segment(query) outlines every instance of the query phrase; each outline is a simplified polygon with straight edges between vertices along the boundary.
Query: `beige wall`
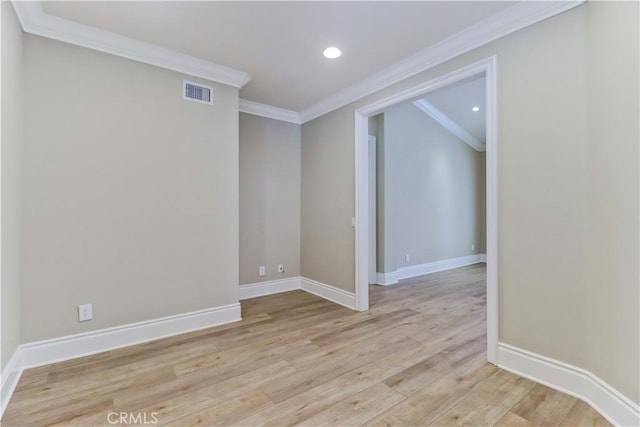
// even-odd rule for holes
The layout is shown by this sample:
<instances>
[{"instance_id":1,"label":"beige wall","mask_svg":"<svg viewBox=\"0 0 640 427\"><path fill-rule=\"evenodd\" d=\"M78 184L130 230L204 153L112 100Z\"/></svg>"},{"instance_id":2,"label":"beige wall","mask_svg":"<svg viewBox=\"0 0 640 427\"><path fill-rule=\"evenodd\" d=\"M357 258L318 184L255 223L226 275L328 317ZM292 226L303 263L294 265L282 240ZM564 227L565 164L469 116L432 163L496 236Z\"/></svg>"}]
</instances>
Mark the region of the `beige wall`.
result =
<instances>
[{"instance_id":1,"label":"beige wall","mask_svg":"<svg viewBox=\"0 0 640 427\"><path fill-rule=\"evenodd\" d=\"M386 244L380 246L389 265L381 266L387 272L406 267L481 253L485 252L484 231L484 178L481 174L485 155L476 151L411 103L405 102L384 110L384 168L385 186L382 191L387 197L380 198L384 211L385 229L394 230L384 238ZM410 262L405 261L405 254L410 254Z\"/></svg>"},{"instance_id":2,"label":"beige wall","mask_svg":"<svg viewBox=\"0 0 640 427\"><path fill-rule=\"evenodd\" d=\"M182 100L182 74L27 34L25 41L25 142L23 164L23 246L22 337L23 343L234 303L238 302L238 167L238 89L205 81L214 88L214 106ZM94 321L78 323L77 304L94 303Z\"/></svg>"},{"instance_id":3,"label":"beige wall","mask_svg":"<svg viewBox=\"0 0 640 427\"><path fill-rule=\"evenodd\" d=\"M395 253L394 247L395 239L390 237L394 232L393 226L395 224L386 220L385 213L385 206L391 203L391 194L387 200L386 188L390 185L390 181L391 177L385 174L386 167L385 150L385 116L383 112L375 116L375 121L377 133L376 146L376 253L376 272L387 272L396 270L394 257L385 255Z\"/></svg>"},{"instance_id":4,"label":"beige wall","mask_svg":"<svg viewBox=\"0 0 640 427\"><path fill-rule=\"evenodd\" d=\"M20 342L20 270L21 238L21 181L20 172L22 141L22 109L21 92L23 88L22 76L23 50L23 34L10 2L1 2L2 21L1 34L2 69L1 94L2 123L1 146L1 203L2 209L1 238L1 286L0 290L1 304L0 311L1 315L0 370L4 368Z\"/></svg>"},{"instance_id":5,"label":"beige wall","mask_svg":"<svg viewBox=\"0 0 640 427\"><path fill-rule=\"evenodd\" d=\"M639 72L640 57L638 22L639 11L638 2L611 7L603 3L590 4L588 19L591 29L589 36L590 48L587 64L590 102L589 141L589 251L585 314L586 326L586 368L596 373L636 402L640 402L640 353L638 341L640 327L639 226L639 147L640 143Z\"/></svg>"},{"instance_id":6,"label":"beige wall","mask_svg":"<svg viewBox=\"0 0 640 427\"><path fill-rule=\"evenodd\" d=\"M301 211L301 272L303 276L350 291L354 291L354 230L350 219L354 216L354 195L353 112L340 109L306 123L302 126Z\"/></svg>"},{"instance_id":7,"label":"beige wall","mask_svg":"<svg viewBox=\"0 0 640 427\"><path fill-rule=\"evenodd\" d=\"M602 175L612 174L605 184L590 188L589 164L599 159L594 144L608 149L590 135L597 126L604 136L609 126L600 129L598 111L609 107L605 102L595 110L602 97L590 86L597 81L604 87L615 85L618 96L637 96L637 68L632 67L614 76L616 67L589 74L590 66L613 57L619 62L637 61L635 57L621 59L630 52L638 52L637 5L625 3L586 4L501 39L302 125L302 275L350 291L354 289L354 230L348 226L354 211L354 109L495 54L498 58L499 172L499 223L500 341L589 369L638 402L638 381L622 377L637 372L638 336L637 322L638 302L637 257L637 214L616 209L637 202L637 185L627 185L638 177L637 128L617 127L615 144L623 145L624 162L616 163L618 155L597 164ZM585 355L586 346L587 327L594 312L605 320L617 360L605 359L606 348ZM602 225L608 228L628 225L631 237L622 237L622 230L604 240L609 247L594 252L610 251L604 267L588 266L590 246L597 245L591 234ZM590 292L587 277L597 269L602 293L611 292L602 305ZM602 198L616 202L615 208L606 207L606 218L587 214L589 205ZM637 124L637 103L618 107L632 109L616 120ZM628 257L628 262L620 275L613 268ZM615 186L615 193L606 196L602 193ZM589 31L597 29L597 40ZM609 9L602 17L599 8ZM615 31L605 30L613 24Z\"/></svg>"},{"instance_id":8,"label":"beige wall","mask_svg":"<svg viewBox=\"0 0 640 427\"><path fill-rule=\"evenodd\" d=\"M240 284L245 284L300 275L300 125L240 113ZM262 265L266 266L266 275L261 278L258 274L258 268ZM285 273L277 273L277 264L284 264Z\"/></svg>"}]
</instances>

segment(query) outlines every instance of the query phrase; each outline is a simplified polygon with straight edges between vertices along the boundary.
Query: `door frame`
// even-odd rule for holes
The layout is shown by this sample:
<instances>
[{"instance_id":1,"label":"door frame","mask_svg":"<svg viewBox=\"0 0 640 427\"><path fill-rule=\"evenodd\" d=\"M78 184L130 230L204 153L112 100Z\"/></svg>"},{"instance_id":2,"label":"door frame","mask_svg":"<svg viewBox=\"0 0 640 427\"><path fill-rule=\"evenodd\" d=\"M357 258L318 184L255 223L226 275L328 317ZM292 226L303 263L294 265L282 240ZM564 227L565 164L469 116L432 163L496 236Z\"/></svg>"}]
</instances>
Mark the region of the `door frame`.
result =
<instances>
[{"instance_id":1,"label":"door frame","mask_svg":"<svg viewBox=\"0 0 640 427\"><path fill-rule=\"evenodd\" d=\"M480 74L484 74L486 83L486 190L487 236L486 240L487 264L487 358L490 363L497 364L497 355L499 335L499 301L498 264L499 259L498 236L499 215L498 208L498 135L497 98L497 59L495 55L482 60L359 108L355 112L355 225L355 295L356 309L360 311L368 310L369 306L369 234L368 195L368 118L380 113L385 109L391 106Z\"/></svg>"}]
</instances>

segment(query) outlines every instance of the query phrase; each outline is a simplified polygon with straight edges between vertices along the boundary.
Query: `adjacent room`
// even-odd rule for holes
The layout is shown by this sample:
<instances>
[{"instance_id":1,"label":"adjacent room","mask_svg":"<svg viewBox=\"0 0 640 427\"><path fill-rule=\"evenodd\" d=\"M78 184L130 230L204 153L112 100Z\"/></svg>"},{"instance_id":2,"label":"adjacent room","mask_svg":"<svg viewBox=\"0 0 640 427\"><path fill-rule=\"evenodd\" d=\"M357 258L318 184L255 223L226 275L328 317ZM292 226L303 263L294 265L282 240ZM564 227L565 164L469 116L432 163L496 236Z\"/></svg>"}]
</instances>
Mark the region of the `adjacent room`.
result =
<instances>
[{"instance_id":1,"label":"adjacent room","mask_svg":"<svg viewBox=\"0 0 640 427\"><path fill-rule=\"evenodd\" d=\"M539 426L640 426L640 8L638 2L556 1L363 1L359 2L247 1L33 1L1 1L0 150L0 419L2 426L218 425L229 426Z\"/></svg>"}]
</instances>

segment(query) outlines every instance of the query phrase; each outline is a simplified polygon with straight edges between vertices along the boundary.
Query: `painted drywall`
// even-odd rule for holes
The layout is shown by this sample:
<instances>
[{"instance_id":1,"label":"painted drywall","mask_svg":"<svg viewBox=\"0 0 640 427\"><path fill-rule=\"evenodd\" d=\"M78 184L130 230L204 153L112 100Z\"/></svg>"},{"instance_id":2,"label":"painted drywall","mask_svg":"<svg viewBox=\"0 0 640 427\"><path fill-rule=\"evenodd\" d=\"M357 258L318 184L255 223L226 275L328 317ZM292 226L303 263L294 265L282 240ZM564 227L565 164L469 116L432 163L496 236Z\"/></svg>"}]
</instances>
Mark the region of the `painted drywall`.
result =
<instances>
[{"instance_id":1,"label":"painted drywall","mask_svg":"<svg viewBox=\"0 0 640 427\"><path fill-rule=\"evenodd\" d=\"M618 164L617 155L601 164L591 147L598 143L590 133L604 121L597 113L609 105L593 108L600 98L590 86L597 80L602 86L615 85L630 96L637 95L637 69L632 67L614 78L615 67L594 73L588 70L592 64L638 51L637 6L616 2L588 3L512 34L419 74L305 124L302 129L302 275L350 291L354 291L354 230L347 225L354 214L354 109L496 54L498 63L499 169L499 230L500 341L581 367L589 366L599 376L633 400L638 401L638 382L622 376L637 372L637 352L639 337L637 332L638 282L631 271L638 268L633 249L626 255L618 254L634 244L634 238L616 235L606 239L609 260L601 271L589 247L596 244L591 234L601 225L611 228L619 221L621 226L630 225L629 233L637 237L637 214L606 208L607 217L603 218L590 213L588 209L595 199L614 200L616 209L638 201L637 189L627 183L637 179L638 155L630 155ZM598 316L607 319L607 332L617 335L611 341L616 347L617 363L604 360L607 347L585 356L588 318L597 307ZM602 306L597 304L598 298L588 295L588 275L598 270L603 293L612 290ZM592 163L602 168L599 173L614 176L594 189L589 174ZM618 143L624 145L625 154L638 153L624 141L638 139L634 129L625 129ZM610 8L611 16L628 16L615 24L617 31L606 31L606 27L611 25L609 15L600 17L599 8ZM629 111L623 116L625 125L637 124L637 111ZM613 268L625 260L629 262L622 277ZM612 195L604 196L602 192L615 185L619 186ZM601 27L596 41L591 32L594 27ZM630 349L630 356L618 356L625 348ZM622 49L605 55L604 49ZM593 298L594 306L586 303Z\"/></svg>"},{"instance_id":2,"label":"painted drywall","mask_svg":"<svg viewBox=\"0 0 640 427\"><path fill-rule=\"evenodd\" d=\"M640 402L640 317L639 230L639 160L640 122L639 94L640 34L638 28L639 6L637 2L610 5L594 1L589 7L588 21L590 26L587 70L590 101L589 141L589 257L586 287L588 291L585 309L586 331L585 353L586 368L612 384L620 391L636 402Z\"/></svg>"},{"instance_id":3,"label":"painted drywall","mask_svg":"<svg viewBox=\"0 0 640 427\"><path fill-rule=\"evenodd\" d=\"M385 249L394 243L393 239L387 242L387 233L393 231L386 225L385 212L386 195L385 190L386 186L385 181L385 141L384 112L375 116L376 130L377 139L376 140L376 272L392 271L387 263L391 263L385 256Z\"/></svg>"},{"instance_id":4,"label":"painted drywall","mask_svg":"<svg viewBox=\"0 0 640 427\"><path fill-rule=\"evenodd\" d=\"M393 229L393 233L387 235L381 249L389 260L384 272L394 271L400 268L466 256L485 252L483 212L486 208L484 201L484 178L481 174L484 155L471 147L418 108L411 102L404 102L384 110L384 166L385 186L383 193L391 196L391 201L381 197L384 213L385 229ZM409 262L405 257L408 253Z\"/></svg>"},{"instance_id":5,"label":"painted drywall","mask_svg":"<svg viewBox=\"0 0 640 427\"><path fill-rule=\"evenodd\" d=\"M341 108L302 125L301 178L301 272L303 276L349 291L354 291L354 230L351 220L354 215L354 193L353 180L354 168L353 145L353 110L350 114ZM342 133L351 130L350 137Z\"/></svg>"},{"instance_id":6,"label":"painted drywall","mask_svg":"<svg viewBox=\"0 0 640 427\"><path fill-rule=\"evenodd\" d=\"M300 144L300 125L241 113L239 133L240 137L240 285L289 277L295 277L300 275ZM262 265L266 267L266 276L259 276L258 268ZM277 268L278 264L284 264L285 273L278 273Z\"/></svg>"},{"instance_id":7,"label":"painted drywall","mask_svg":"<svg viewBox=\"0 0 640 427\"><path fill-rule=\"evenodd\" d=\"M1 116L2 125L1 140L1 204L2 208L1 237L1 309L1 334L0 371L4 368L20 342L20 300L21 250L21 175L20 171L22 144L22 135L23 43L23 33L10 2L1 2L2 23L1 32L2 71Z\"/></svg>"},{"instance_id":8,"label":"painted drywall","mask_svg":"<svg viewBox=\"0 0 640 427\"><path fill-rule=\"evenodd\" d=\"M379 115L377 115L369 118L368 123L368 135L373 136L378 136L378 121Z\"/></svg>"},{"instance_id":9,"label":"painted drywall","mask_svg":"<svg viewBox=\"0 0 640 427\"><path fill-rule=\"evenodd\" d=\"M239 204L238 89L210 82L202 82L213 87L213 106L182 100L182 79L197 80L182 74L35 36L25 35L25 126L23 160L23 195L22 342L29 342L225 305L238 302ZM77 304L93 303L94 320L78 323Z\"/></svg>"}]
</instances>

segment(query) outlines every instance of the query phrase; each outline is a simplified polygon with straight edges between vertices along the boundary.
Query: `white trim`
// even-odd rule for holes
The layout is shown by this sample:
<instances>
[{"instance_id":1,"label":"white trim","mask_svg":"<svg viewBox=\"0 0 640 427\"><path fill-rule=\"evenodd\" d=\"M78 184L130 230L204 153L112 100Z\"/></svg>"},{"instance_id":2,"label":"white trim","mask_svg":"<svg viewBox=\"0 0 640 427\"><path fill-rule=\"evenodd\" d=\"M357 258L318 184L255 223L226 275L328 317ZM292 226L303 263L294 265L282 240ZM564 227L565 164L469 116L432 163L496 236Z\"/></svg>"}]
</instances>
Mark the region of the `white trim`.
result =
<instances>
[{"instance_id":1,"label":"white trim","mask_svg":"<svg viewBox=\"0 0 640 427\"><path fill-rule=\"evenodd\" d=\"M486 171L485 175L486 185L486 244L484 261L487 265L487 342L488 362L497 363L497 356L499 337L499 210L499 165L498 156L499 146L498 123L498 90L497 81L498 75L497 60L495 55L487 60L485 67L485 86L486 100L485 110L486 130L485 157Z\"/></svg>"},{"instance_id":2,"label":"white trim","mask_svg":"<svg viewBox=\"0 0 640 427\"><path fill-rule=\"evenodd\" d=\"M455 258L417 265L407 267L399 268L396 274L397 279L400 280L437 272L444 271L465 266L476 264L482 262L482 257L480 253L472 255Z\"/></svg>"},{"instance_id":3,"label":"white trim","mask_svg":"<svg viewBox=\"0 0 640 427\"><path fill-rule=\"evenodd\" d=\"M498 362L499 367L583 400L595 409L612 424L622 426L640 426L640 406L630 400L604 381L589 371L525 350L503 343L499 343Z\"/></svg>"},{"instance_id":4,"label":"white trim","mask_svg":"<svg viewBox=\"0 0 640 427\"><path fill-rule=\"evenodd\" d=\"M437 43L299 112L257 103L260 107L247 107L246 113L272 118L298 124L304 123L442 63L483 45L580 5L585 0L555 2L520 2ZM248 73L121 35L44 13L39 1L14 1L13 5L22 27L25 32L84 47L240 88L252 79Z\"/></svg>"},{"instance_id":5,"label":"white trim","mask_svg":"<svg viewBox=\"0 0 640 427\"><path fill-rule=\"evenodd\" d=\"M375 114L369 114L365 115L357 110L355 116L355 229L355 284L356 308L360 311L365 311L369 309L369 282L368 278L369 270L368 264L369 260L369 237L368 228L369 217L368 212L369 208L368 169L368 118Z\"/></svg>"},{"instance_id":6,"label":"white trim","mask_svg":"<svg viewBox=\"0 0 640 427\"><path fill-rule=\"evenodd\" d=\"M24 344L18 348L21 352L22 368L25 369L81 357L162 338L239 321L241 320L241 311L239 303L228 305L182 314L79 334Z\"/></svg>"},{"instance_id":7,"label":"white trim","mask_svg":"<svg viewBox=\"0 0 640 427\"><path fill-rule=\"evenodd\" d=\"M301 289L318 296L351 309L356 309L355 294L314 280L302 277L301 284Z\"/></svg>"},{"instance_id":8,"label":"white trim","mask_svg":"<svg viewBox=\"0 0 640 427\"><path fill-rule=\"evenodd\" d=\"M301 289L301 276L286 278L248 284L244 285L240 285L239 290L240 300L275 294L285 292Z\"/></svg>"},{"instance_id":9,"label":"white trim","mask_svg":"<svg viewBox=\"0 0 640 427\"><path fill-rule=\"evenodd\" d=\"M429 92L479 74L484 73L486 84L486 122L487 136L486 149L487 233L487 360L492 363L497 363L498 329L498 219L498 165L497 100L497 58L493 56L447 74L357 109L354 114L355 118L355 211L356 218L355 243L355 291L358 310L368 310L368 220L368 118L395 104L422 96Z\"/></svg>"},{"instance_id":10,"label":"white trim","mask_svg":"<svg viewBox=\"0 0 640 427\"><path fill-rule=\"evenodd\" d=\"M2 371L0 390L0 418L1 418L19 381L23 370L20 358L20 351L19 347L13 354L5 367Z\"/></svg>"},{"instance_id":11,"label":"white trim","mask_svg":"<svg viewBox=\"0 0 640 427\"><path fill-rule=\"evenodd\" d=\"M468 145L475 150L481 152L485 151L485 145L474 136L455 122L449 117L431 103L425 99L421 99L414 102L414 105L428 115L438 123L444 127Z\"/></svg>"},{"instance_id":12,"label":"white trim","mask_svg":"<svg viewBox=\"0 0 640 427\"><path fill-rule=\"evenodd\" d=\"M248 73L185 54L114 33L47 14L43 11L39 1L14 1L13 5L22 27L25 32L118 56L231 86L239 88L243 87L251 78Z\"/></svg>"},{"instance_id":13,"label":"white trim","mask_svg":"<svg viewBox=\"0 0 640 427\"><path fill-rule=\"evenodd\" d=\"M399 283L398 282L397 271L394 271L390 272L377 272L377 279L376 284L383 286L387 286L395 284Z\"/></svg>"},{"instance_id":14,"label":"white trim","mask_svg":"<svg viewBox=\"0 0 640 427\"><path fill-rule=\"evenodd\" d=\"M394 272L378 273L378 284L386 286L396 283L400 280L438 272L457 268L483 262L486 262L486 254L475 254L471 255L455 258L416 265L400 268Z\"/></svg>"},{"instance_id":15,"label":"white trim","mask_svg":"<svg viewBox=\"0 0 640 427\"><path fill-rule=\"evenodd\" d=\"M403 80L488 43L531 25L566 11L582 4L582 1L538 2L534 1L520 2L473 25L363 80L299 112L303 123L309 121Z\"/></svg>"},{"instance_id":16,"label":"white trim","mask_svg":"<svg viewBox=\"0 0 640 427\"><path fill-rule=\"evenodd\" d=\"M239 99L239 111L242 113L250 114L263 117L287 122L297 124L301 124L300 115L298 112L281 108L244 99Z\"/></svg>"}]
</instances>

